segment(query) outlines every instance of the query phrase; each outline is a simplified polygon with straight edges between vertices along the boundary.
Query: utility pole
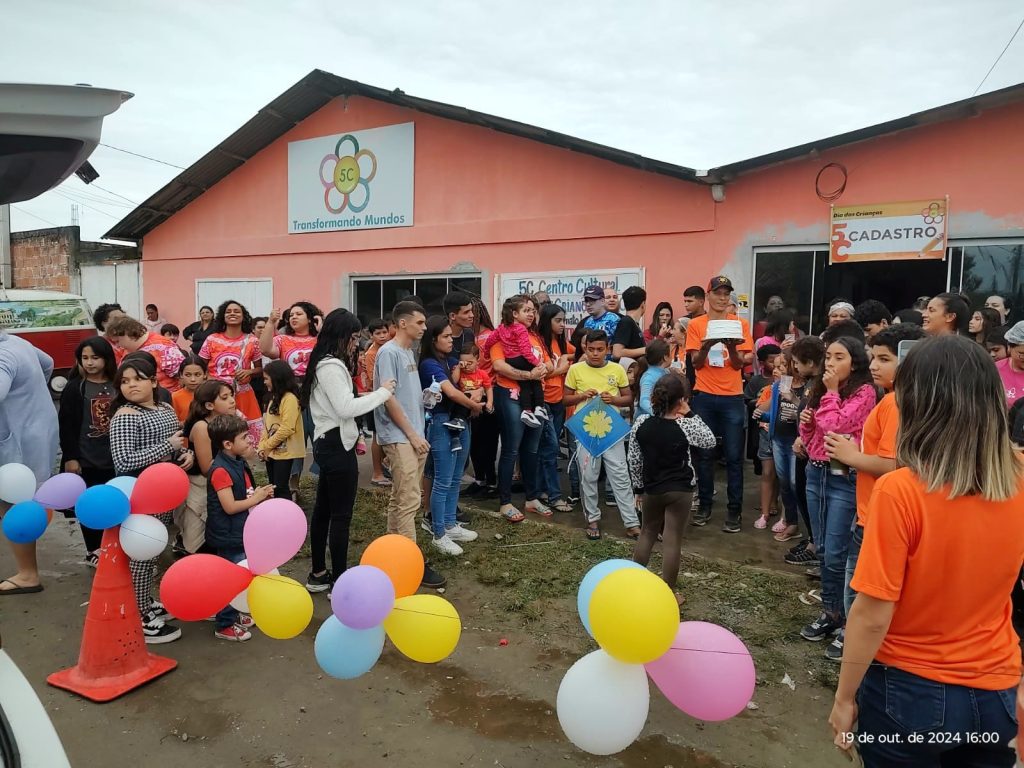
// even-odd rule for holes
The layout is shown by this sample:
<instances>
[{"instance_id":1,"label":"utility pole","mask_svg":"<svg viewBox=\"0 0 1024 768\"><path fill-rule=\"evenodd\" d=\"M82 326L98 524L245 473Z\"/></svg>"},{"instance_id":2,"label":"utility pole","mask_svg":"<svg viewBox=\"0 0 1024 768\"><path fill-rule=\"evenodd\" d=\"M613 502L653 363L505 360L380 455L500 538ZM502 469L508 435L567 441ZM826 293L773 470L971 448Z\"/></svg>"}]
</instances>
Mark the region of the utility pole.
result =
<instances>
[{"instance_id":1,"label":"utility pole","mask_svg":"<svg viewBox=\"0 0 1024 768\"><path fill-rule=\"evenodd\" d=\"M0 206L0 291L12 285L11 262L10 229L10 206L5 204Z\"/></svg>"}]
</instances>

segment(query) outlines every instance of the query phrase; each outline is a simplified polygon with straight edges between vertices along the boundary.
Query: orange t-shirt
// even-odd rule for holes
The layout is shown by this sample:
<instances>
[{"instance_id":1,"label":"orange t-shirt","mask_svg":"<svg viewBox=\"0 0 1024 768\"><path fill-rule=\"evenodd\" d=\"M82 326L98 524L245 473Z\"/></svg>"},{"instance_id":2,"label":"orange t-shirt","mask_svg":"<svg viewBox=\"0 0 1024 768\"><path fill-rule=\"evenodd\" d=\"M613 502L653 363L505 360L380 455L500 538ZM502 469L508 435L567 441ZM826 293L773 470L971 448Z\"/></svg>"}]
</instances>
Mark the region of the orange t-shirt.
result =
<instances>
[{"instance_id":1,"label":"orange t-shirt","mask_svg":"<svg viewBox=\"0 0 1024 768\"><path fill-rule=\"evenodd\" d=\"M561 403L564 393L564 374L559 376L550 376L542 381L545 402L550 404L557 403ZM552 362L557 364L558 359L567 355L571 356L575 354L575 347L571 343L558 339L553 339L553 346L556 351L556 357Z\"/></svg>"},{"instance_id":2,"label":"orange t-shirt","mask_svg":"<svg viewBox=\"0 0 1024 768\"><path fill-rule=\"evenodd\" d=\"M550 361L550 356L538 336L531 332L530 335L531 345L536 356L542 363L546 363ZM521 382L512 380L497 374L497 372L492 370L491 372L497 384L502 387L511 390L519 388ZM497 342L490 348L490 360L492 364L497 360L504 361L506 357L505 352L501 343Z\"/></svg>"},{"instance_id":3,"label":"orange t-shirt","mask_svg":"<svg viewBox=\"0 0 1024 768\"><path fill-rule=\"evenodd\" d=\"M296 377L305 377L311 353L316 343L316 337L309 335L303 336L280 334L274 337L274 348L278 351L279 357L290 365Z\"/></svg>"},{"instance_id":4,"label":"orange t-shirt","mask_svg":"<svg viewBox=\"0 0 1024 768\"><path fill-rule=\"evenodd\" d=\"M367 391L371 393L374 389L374 369L376 357L380 348L376 343L372 343L365 353L365 361L364 365L366 374L366 378L368 387Z\"/></svg>"},{"instance_id":5,"label":"orange t-shirt","mask_svg":"<svg viewBox=\"0 0 1024 768\"><path fill-rule=\"evenodd\" d=\"M947 487L929 494L924 483L908 468L900 468L877 479L869 507L867 528L851 587L859 593L896 604L892 622L875 659L880 662L937 682L989 690L1001 690L1018 686L1021 676L1021 649L1011 621L1011 593L1024 561L1024 479L1014 497L1002 502L985 501L973 495L949 500Z\"/></svg>"},{"instance_id":6,"label":"orange t-shirt","mask_svg":"<svg viewBox=\"0 0 1024 768\"><path fill-rule=\"evenodd\" d=\"M696 371L695 390L707 394L727 396L743 395L743 383L742 370L733 368L728 359L728 353L724 345L719 344L711 348L704 366ZM699 351L707 332L709 318L706 314L691 320L688 326L686 340L686 351L694 354ZM753 352L753 345L748 322L731 313L724 319L740 321L742 327L743 341L736 349L741 352Z\"/></svg>"},{"instance_id":7,"label":"orange t-shirt","mask_svg":"<svg viewBox=\"0 0 1024 768\"><path fill-rule=\"evenodd\" d=\"M172 404L179 420L183 423L187 420L187 416L191 405L194 400L195 392L182 388L172 393Z\"/></svg>"},{"instance_id":8,"label":"orange t-shirt","mask_svg":"<svg viewBox=\"0 0 1024 768\"><path fill-rule=\"evenodd\" d=\"M894 393L890 392L883 397L870 413L863 427L861 449L862 453L889 459L896 459L896 447L899 425L899 416ZM856 490L857 524L863 527L866 523L868 507L872 492L878 479L866 472L857 472Z\"/></svg>"}]
</instances>

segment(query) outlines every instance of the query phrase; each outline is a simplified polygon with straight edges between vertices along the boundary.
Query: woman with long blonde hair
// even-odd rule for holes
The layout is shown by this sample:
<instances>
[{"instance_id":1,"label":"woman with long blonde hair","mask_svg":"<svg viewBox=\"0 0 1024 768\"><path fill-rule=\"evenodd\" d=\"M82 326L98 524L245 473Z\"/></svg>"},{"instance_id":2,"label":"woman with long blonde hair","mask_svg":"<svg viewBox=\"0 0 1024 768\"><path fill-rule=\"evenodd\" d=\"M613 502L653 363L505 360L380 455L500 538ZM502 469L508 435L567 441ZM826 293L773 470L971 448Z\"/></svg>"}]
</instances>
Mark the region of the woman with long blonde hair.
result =
<instances>
[{"instance_id":1,"label":"woman with long blonde hair","mask_svg":"<svg viewBox=\"0 0 1024 768\"><path fill-rule=\"evenodd\" d=\"M830 722L839 748L859 747L865 766L1013 766L1014 752L1007 744L1016 733L1015 698L1021 675L1021 650L1011 622L1011 593L1024 559L1024 465L1011 446L1004 394L995 367L981 346L964 337L942 335L917 344L900 366L894 384L900 420L896 459L900 468L878 479L870 501L863 545L851 585L857 593L847 620L842 669Z\"/></svg>"}]
</instances>

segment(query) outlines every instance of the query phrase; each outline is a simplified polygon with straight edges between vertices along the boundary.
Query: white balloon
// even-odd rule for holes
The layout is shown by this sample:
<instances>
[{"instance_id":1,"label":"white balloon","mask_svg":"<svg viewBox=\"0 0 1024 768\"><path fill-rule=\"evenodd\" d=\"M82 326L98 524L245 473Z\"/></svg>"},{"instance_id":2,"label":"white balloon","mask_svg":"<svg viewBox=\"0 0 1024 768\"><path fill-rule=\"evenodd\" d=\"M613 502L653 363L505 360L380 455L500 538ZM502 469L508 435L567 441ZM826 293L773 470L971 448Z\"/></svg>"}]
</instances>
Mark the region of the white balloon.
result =
<instances>
[{"instance_id":1,"label":"white balloon","mask_svg":"<svg viewBox=\"0 0 1024 768\"><path fill-rule=\"evenodd\" d=\"M571 742L583 751L597 755L611 755L624 750L640 736L648 717L650 698L648 679L643 665L623 663L614 659L601 649L582 657L568 670L559 687L556 706L558 719L564 732Z\"/></svg>"},{"instance_id":2,"label":"white balloon","mask_svg":"<svg viewBox=\"0 0 1024 768\"><path fill-rule=\"evenodd\" d=\"M141 514L130 514L121 525L119 536L121 549L131 558L135 560L149 560L158 556L166 548L168 541L168 531L165 525L154 516Z\"/></svg>"},{"instance_id":3,"label":"white balloon","mask_svg":"<svg viewBox=\"0 0 1024 768\"><path fill-rule=\"evenodd\" d=\"M248 601L248 587L230 601L230 605L242 613L251 613ZM244 559L237 564L244 568L248 568L247 559ZM275 568L267 575L280 575L279 569Z\"/></svg>"},{"instance_id":4,"label":"white balloon","mask_svg":"<svg viewBox=\"0 0 1024 768\"><path fill-rule=\"evenodd\" d=\"M16 504L33 499L37 487L36 478L31 469L21 463L8 463L0 467L0 499L11 504Z\"/></svg>"}]
</instances>

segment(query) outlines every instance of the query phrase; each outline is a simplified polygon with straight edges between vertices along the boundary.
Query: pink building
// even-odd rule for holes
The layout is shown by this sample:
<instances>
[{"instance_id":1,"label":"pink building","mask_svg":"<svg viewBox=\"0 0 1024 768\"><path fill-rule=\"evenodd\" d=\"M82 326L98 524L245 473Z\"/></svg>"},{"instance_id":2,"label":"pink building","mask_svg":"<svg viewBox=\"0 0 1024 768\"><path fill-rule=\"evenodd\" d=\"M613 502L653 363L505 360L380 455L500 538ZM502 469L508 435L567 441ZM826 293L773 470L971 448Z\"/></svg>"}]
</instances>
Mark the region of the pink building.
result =
<instances>
[{"instance_id":1,"label":"pink building","mask_svg":"<svg viewBox=\"0 0 1024 768\"><path fill-rule=\"evenodd\" d=\"M324 308L352 307L365 319L380 316L405 295L416 293L434 310L447 290L460 287L481 295L492 306L511 292L546 289L575 315L583 287L594 280L621 288L643 282L650 306L668 299L681 314L683 289L722 272L733 279L742 309L758 320L767 298L776 294L818 328L829 298L880 299L894 311L909 306L917 296L963 289L979 307L990 293L1001 293L1016 307L1024 306L1024 190L1020 157L1024 157L1024 84L878 125L701 173L520 123L365 85L316 70L258 112L249 122L116 224L106 237L142 241L144 301L158 304L173 322L187 323L201 305L237 298L257 314L305 298ZM937 238L910 253L828 263L833 204L889 215L885 204L932 200ZM879 237L898 218L875 219Z\"/></svg>"}]
</instances>

